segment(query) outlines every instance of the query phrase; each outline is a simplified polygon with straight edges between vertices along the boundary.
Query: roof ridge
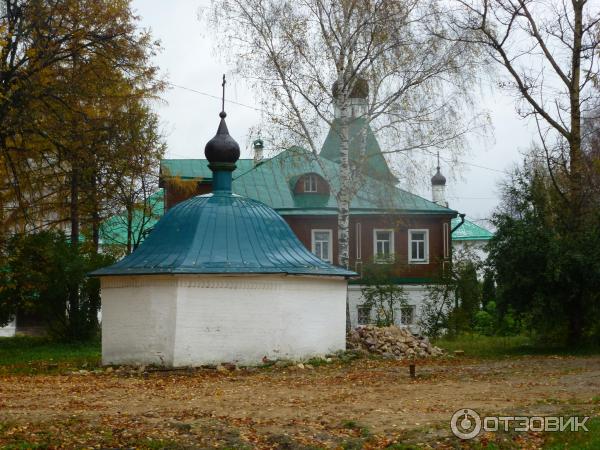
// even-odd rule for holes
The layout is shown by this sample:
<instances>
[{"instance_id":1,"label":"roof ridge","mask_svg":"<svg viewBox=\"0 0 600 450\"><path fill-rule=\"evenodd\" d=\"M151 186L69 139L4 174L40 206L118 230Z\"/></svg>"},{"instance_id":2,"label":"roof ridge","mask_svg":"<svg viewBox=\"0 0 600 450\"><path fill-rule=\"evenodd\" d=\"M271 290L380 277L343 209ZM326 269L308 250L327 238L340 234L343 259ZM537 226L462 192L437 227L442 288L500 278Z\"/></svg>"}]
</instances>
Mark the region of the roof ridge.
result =
<instances>
[{"instance_id":1,"label":"roof ridge","mask_svg":"<svg viewBox=\"0 0 600 450\"><path fill-rule=\"evenodd\" d=\"M233 179L236 180L270 163L274 162L274 160L278 159L283 155L293 150L301 150L307 154L314 156L313 153L303 147L295 145L292 145L273 156L260 162L250 169L234 177Z\"/></svg>"}]
</instances>

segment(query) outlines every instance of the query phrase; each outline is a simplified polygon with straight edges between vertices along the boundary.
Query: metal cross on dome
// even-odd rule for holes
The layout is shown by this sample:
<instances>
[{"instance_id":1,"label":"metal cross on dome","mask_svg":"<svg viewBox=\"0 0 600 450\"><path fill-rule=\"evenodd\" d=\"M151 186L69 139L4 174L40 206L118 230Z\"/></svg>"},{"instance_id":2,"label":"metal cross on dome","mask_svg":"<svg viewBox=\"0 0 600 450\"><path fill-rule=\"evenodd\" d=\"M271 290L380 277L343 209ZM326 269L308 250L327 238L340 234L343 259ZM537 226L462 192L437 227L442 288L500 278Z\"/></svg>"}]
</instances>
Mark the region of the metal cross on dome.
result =
<instances>
[{"instance_id":1,"label":"metal cross on dome","mask_svg":"<svg viewBox=\"0 0 600 450\"><path fill-rule=\"evenodd\" d=\"M222 106L221 117L225 117L226 115L224 108L225 100L225 94L226 78L225 74L223 74L222 89Z\"/></svg>"}]
</instances>

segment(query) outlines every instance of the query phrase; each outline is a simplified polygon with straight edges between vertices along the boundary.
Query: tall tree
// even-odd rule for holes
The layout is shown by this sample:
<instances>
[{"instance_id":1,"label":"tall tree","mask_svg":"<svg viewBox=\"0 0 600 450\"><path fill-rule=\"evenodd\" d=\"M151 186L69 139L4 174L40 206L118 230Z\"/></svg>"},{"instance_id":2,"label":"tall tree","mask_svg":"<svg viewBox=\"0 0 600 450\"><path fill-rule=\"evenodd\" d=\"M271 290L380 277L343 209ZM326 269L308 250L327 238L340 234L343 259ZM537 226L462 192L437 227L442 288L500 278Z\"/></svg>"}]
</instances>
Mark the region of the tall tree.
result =
<instances>
[{"instance_id":1,"label":"tall tree","mask_svg":"<svg viewBox=\"0 0 600 450\"><path fill-rule=\"evenodd\" d=\"M132 13L128 0L79 1L71 0L4 0L0 21L1 41L8 44L3 46L0 64L0 120L3 125L0 135L0 161L7 175L3 202L12 207L13 223L22 223L21 231L51 225L69 223L72 245L78 244L81 222L92 229L91 235L96 246L102 207L112 189L105 183L108 165L122 156L118 148L110 146L112 133L128 124L123 121L117 122L118 112L134 100L142 104L152 98L164 88L150 59L158 47L148 33L137 29L137 19Z\"/></svg>"},{"instance_id":2,"label":"tall tree","mask_svg":"<svg viewBox=\"0 0 600 450\"><path fill-rule=\"evenodd\" d=\"M600 291L600 265L598 257L600 250L600 208L589 209L590 220L585 220L585 227L575 234L571 232L564 217L568 212L559 193L553 187L553 181L546 164L541 161L534 151L504 184L502 190L503 201L495 213L492 220L497 230L489 245L488 265L493 269L497 284L497 305L501 315L511 310L515 311L539 337L563 343L579 344L591 339L599 340L600 332L598 326ZM575 341L573 335L574 317L580 333Z\"/></svg>"},{"instance_id":3,"label":"tall tree","mask_svg":"<svg viewBox=\"0 0 600 450\"><path fill-rule=\"evenodd\" d=\"M283 147L293 143L305 146L318 162L323 134L330 129L338 134L340 145L339 169L331 174L322 163L322 170L328 178L340 180L334 192L338 206L338 264L347 268L349 261L349 224L350 206L365 174L367 155L365 150L367 126L378 132L385 132L392 137L393 145L387 152L405 154L409 150L442 146L459 148L465 132L473 124L460 107L469 99L467 86L474 73L474 60L467 46L440 38L445 32L443 3L435 0L301 0L220 0L213 2L211 21L223 37L221 50L235 63L236 72L247 79L257 91L271 135L287 138ZM358 155L351 157L349 150L352 137L360 140ZM361 128L357 136L351 136L351 128ZM357 104L357 98L365 101Z\"/></svg>"},{"instance_id":4,"label":"tall tree","mask_svg":"<svg viewBox=\"0 0 600 450\"><path fill-rule=\"evenodd\" d=\"M570 234L574 242L578 241L577 236L585 232L592 211L585 187L585 159L582 143L582 118L594 108L596 93L594 87L599 73L598 54L600 43L600 10L597 5L587 0L454 0L459 7L452 23L459 40L479 45L486 50L489 57L504 69L505 78L499 84L519 99L518 110L522 117L533 117L537 127L545 161L553 188L562 200L562 218L564 232ZM570 338L573 343L581 340L583 329L584 293L574 285L565 300L570 304ZM583 259L574 254L573 265L580 265Z\"/></svg>"}]
</instances>

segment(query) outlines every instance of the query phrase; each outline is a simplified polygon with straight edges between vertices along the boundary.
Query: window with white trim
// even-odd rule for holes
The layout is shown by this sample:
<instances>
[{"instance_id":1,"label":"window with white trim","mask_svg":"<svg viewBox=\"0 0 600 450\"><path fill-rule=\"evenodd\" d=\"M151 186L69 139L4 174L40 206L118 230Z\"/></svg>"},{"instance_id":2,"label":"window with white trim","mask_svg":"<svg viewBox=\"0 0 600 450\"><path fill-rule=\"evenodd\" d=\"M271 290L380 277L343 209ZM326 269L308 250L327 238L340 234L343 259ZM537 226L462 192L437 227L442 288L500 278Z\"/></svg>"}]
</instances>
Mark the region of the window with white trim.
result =
<instances>
[{"instance_id":1,"label":"window with white trim","mask_svg":"<svg viewBox=\"0 0 600 450\"><path fill-rule=\"evenodd\" d=\"M317 177L313 174L309 174L305 176L304 181L304 192L306 193L310 192L315 193L317 192Z\"/></svg>"},{"instance_id":2,"label":"window with white trim","mask_svg":"<svg viewBox=\"0 0 600 450\"><path fill-rule=\"evenodd\" d=\"M377 262L389 262L393 261L394 253L394 231L391 229L374 229L374 241L373 245L374 251L374 260Z\"/></svg>"},{"instance_id":3,"label":"window with white trim","mask_svg":"<svg viewBox=\"0 0 600 450\"><path fill-rule=\"evenodd\" d=\"M316 256L323 260L328 262L332 262L332 230L321 230L315 229L311 231L312 251Z\"/></svg>"},{"instance_id":4,"label":"window with white trim","mask_svg":"<svg viewBox=\"0 0 600 450\"><path fill-rule=\"evenodd\" d=\"M401 316L401 324L404 325L411 325L415 323L416 310L416 306L414 305L405 305L407 306L403 306L400 308Z\"/></svg>"},{"instance_id":5,"label":"window with white trim","mask_svg":"<svg viewBox=\"0 0 600 450\"><path fill-rule=\"evenodd\" d=\"M368 305L363 305L357 305L357 321L358 325L368 325L370 322L371 311L371 307Z\"/></svg>"},{"instance_id":6,"label":"window with white trim","mask_svg":"<svg viewBox=\"0 0 600 450\"><path fill-rule=\"evenodd\" d=\"M428 263L429 257L429 230L425 229L415 229L413 230L408 230L409 263Z\"/></svg>"}]
</instances>

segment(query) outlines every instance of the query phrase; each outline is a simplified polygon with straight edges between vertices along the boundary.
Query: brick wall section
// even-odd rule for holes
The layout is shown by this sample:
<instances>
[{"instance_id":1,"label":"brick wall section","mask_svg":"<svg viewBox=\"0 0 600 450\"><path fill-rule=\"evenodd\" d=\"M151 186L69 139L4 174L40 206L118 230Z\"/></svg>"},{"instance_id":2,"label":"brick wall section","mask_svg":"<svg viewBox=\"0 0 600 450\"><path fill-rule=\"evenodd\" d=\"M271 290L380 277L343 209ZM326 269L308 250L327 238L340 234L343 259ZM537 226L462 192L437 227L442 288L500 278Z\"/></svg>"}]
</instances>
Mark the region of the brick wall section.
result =
<instances>
[{"instance_id":1,"label":"brick wall section","mask_svg":"<svg viewBox=\"0 0 600 450\"><path fill-rule=\"evenodd\" d=\"M368 263L372 261L374 254L374 229L393 229L396 260L398 267L397 277L408 278L430 278L439 275L441 261L444 259L444 223L448 223L448 237L447 248L450 249L450 216L444 215L399 215L381 214L375 215L352 216L350 223L350 269L357 269L356 262ZM308 216L300 216L291 215L283 217L303 244L310 250L312 246L311 237L311 229L327 229L332 230L333 247L333 264L338 262L337 237L337 219L336 215L324 216L320 215ZM179 180L176 184L165 182L165 206L166 210L193 196L212 192L212 184L195 181L183 181ZM408 264L408 229L429 229L429 264ZM303 177L299 177L296 186L297 191L303 189ZM360 228L360 256L358 251L357 233ZM319 190L324 188L319 176Z\"/></svg>"},{"instance_id":2,"label":"brick wall section","mask_svg":"<svg viewBox=\"0 0 600 450\"><path fill-rule=\"evenodd\" d=\"M367 263L372 261L374 254L374 229L394 229L394 249L399 268L398 277L427 278L439 275L440 263L444 258L444 223L450 224L450 217L439 215L414 216L390 215L366 215L362 216L352 216L350 222L350 260L351 268L354 268L359 255L361 262ZM284 218L301 241L307 248L311 250L311 229L332 229L333 249L333 262L336 263L338 259L337 240L337 216L284 216ZM429 264L408 264L408 229L429 229ZM360 228L360 239L357 238L357 232ZM360 243L360 256L359 251L357 239Z\"/></svg>"}]
</instances>

